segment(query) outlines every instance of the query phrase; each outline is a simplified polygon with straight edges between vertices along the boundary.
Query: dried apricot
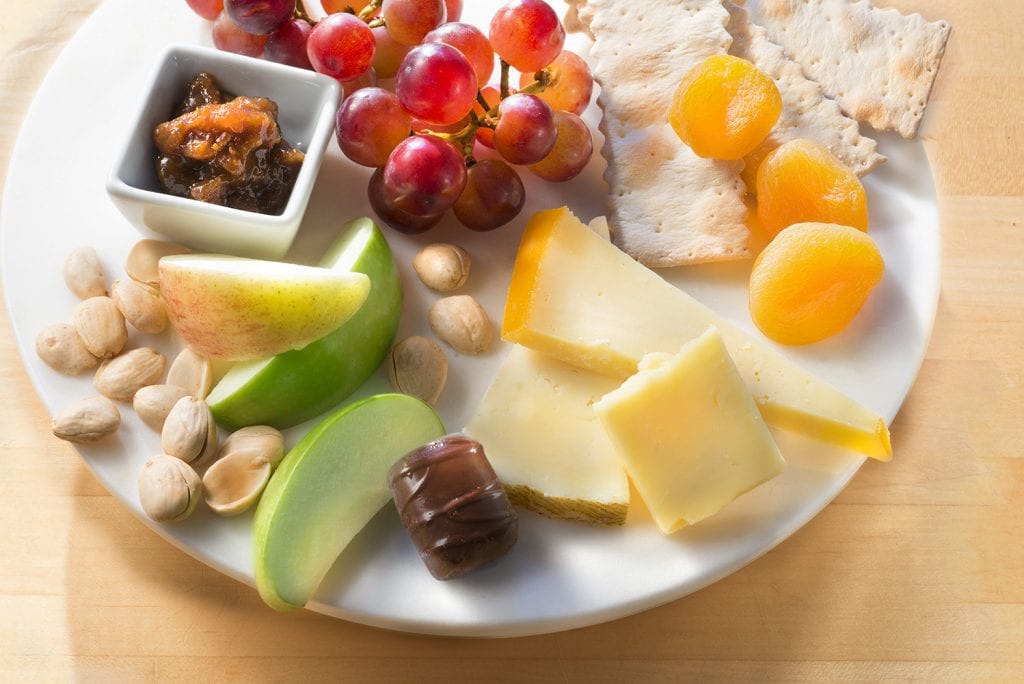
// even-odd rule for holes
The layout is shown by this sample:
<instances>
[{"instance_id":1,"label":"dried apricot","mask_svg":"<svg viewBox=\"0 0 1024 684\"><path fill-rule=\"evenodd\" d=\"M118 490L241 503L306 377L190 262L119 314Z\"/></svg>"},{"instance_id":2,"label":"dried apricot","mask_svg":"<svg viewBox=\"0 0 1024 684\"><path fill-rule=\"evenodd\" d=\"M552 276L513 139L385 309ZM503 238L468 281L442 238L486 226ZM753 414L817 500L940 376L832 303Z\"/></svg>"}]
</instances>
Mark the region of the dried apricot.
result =
<instances>
[{"instance_id":1,"label":"dried apricot","mask_svg":"<svg viewBox=\"0 0 1024 684\"><path fill-rule=\"evenodd\" d=\"M861 309L873 289L882 279L885 264L875 243L866 233L849 226L819 223L801 223L786 228L766 247L755 261L750 279L749 306L753 322L769 338L783 344L798 345L820 341L845 329Z\"/></svg>"},{"instance_id":2,"label":"dried apricot","mask_svg":"<svg viewBox=\"0 0 1024 684\"><path fill-rule=\"evenodd\" d=\"M766 155L757 170L756 181L758 206L757 213L764 231L772 238L789 225L805 222L837 223L866 231L868 226L867 202L864 189L856 175L840 162L827 148L811 140L799 139L787 142Z\"/></svg>"},{"instance_id":3,"label":"dried apricot","mask_svg":"<svg viewBox=\"0 0 1024 684\"><path fill-rule=\"evenodd\" d=\"M684 76L675 93L669 114L669 121L676 133L698 156L717 159L738 160L750 153L765 139L780 116L782 104L780 93L773 80L746 60L728 55L714 55L695 67Z\"/></svg>"}]
</instances>

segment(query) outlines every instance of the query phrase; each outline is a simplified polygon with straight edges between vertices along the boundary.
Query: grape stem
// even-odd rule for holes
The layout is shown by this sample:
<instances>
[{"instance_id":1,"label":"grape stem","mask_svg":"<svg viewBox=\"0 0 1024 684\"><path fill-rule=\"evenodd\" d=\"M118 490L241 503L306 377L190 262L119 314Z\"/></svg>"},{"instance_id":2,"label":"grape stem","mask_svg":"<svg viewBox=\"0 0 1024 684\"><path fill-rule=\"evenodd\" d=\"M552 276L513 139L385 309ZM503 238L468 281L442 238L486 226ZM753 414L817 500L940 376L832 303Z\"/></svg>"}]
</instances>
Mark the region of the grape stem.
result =
<instances>
[{"instance_id":1,"label":"grape stem","mask_svg":"<svg viewBox=\"0 0 1024 684\"><path fill-rule=\"evenodd\" d=\"M361 10L357 16L362 20L369 23L376 11L380 9L382 4L383 0L370 0L369 4Z\"/></svg>"},{"instance_id":2,"label":"grape stem","mask_svg":"<svg viewBox=\"0 0 1024 684\"><path fill-rule=\"evenodd\" d=\"M297 0L295 4L295 8L293 12L293 17L305 21L312 26L316 24L306 12L302 0Z\"/></svg>"},{"instance_id":3,"label":"grape stem","mask_svg":"<svg viewBox=\"0 0 1024 684\"><path fill-rule=\"evenodd\" d=\"M503 58L500 61L501 72L500 83L500 99L503 100L509 96L509 73L510 65Z\"/></svg>"}]
</instances>

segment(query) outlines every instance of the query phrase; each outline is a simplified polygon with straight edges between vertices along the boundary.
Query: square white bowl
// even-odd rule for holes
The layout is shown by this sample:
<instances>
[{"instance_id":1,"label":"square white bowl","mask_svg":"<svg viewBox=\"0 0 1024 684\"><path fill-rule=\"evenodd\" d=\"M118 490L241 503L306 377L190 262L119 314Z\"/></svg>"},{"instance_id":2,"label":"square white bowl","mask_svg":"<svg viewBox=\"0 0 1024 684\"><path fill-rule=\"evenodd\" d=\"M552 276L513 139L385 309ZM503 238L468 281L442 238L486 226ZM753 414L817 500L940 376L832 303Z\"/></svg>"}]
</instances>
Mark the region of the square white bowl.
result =
<instances>
[{"instance_id":1,"label":"square white bowl","mask_svg":"<svg viewBox=\"0 0 1024 684\"><path fill-rule=\"evenodd\" d=\"M138 113L107 185L107 192L123 215L144 233L150 230L195 249L265 259L278 259L287 252L298 230L327 145L331 137L341 94L339 82L315 72L207 48L174 44L165 51L140 102ZM190 81L198 72L209 72L224 91L237 95L267 97L279 105L278 123L284 140L306 154L285 209L279 216L230 208L161 192L156 171L157 152L152 135L157 124L170 120Z\"/></svg>"}]
</instances>

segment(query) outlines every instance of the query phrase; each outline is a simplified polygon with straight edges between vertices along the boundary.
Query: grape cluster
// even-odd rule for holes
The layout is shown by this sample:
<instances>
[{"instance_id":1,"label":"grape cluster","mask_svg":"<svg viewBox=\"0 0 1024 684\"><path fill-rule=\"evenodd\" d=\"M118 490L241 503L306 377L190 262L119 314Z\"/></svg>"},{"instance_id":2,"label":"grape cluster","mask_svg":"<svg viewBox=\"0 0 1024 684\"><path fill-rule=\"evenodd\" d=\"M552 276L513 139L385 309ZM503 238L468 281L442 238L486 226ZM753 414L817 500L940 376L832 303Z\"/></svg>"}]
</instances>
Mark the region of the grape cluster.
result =
<instances>
[{"instance_id":1,"label":"grape cluster","mask_svg":"<svg viewBox=\"0 0 1024 684\"><path fill-rule=\"evenodd\" d=\"M594 149L590 128L579 118L591 99L593 80L585 61L563 47L566 33L553 9L543 0L509 0L493 15L487 35L473 25L459 22L463 0L319 0L327 16L314 23L296 0L185 0L196 13L213 22L212 37L217 48L321 72L342 82L346 96L336 116L336 137L342 152L355 163L375 168L368 185L369 202L382 220L396 230L417 234L435 226L449 209L469 230L490 231L515 219L525 203L524 183L514 165L525 166L542 179L558 182L574 178L586 165ZM478 145L498 152L478 161L474 155ZM518 93L510 84L510 69L519 71ZM394 79L393 91L377 86L377 79ZM501 67L498 82L490 83L497 55Z\"/></svg>"}]
</instances>

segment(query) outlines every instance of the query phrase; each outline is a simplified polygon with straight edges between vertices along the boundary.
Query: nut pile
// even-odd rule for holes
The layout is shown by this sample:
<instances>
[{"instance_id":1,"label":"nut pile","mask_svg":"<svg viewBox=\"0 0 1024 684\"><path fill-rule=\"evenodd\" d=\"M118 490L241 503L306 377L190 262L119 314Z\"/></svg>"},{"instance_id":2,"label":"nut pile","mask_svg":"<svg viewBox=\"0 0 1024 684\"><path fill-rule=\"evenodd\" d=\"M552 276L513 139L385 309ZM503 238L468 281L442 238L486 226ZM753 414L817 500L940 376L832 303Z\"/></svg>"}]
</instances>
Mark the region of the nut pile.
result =
<instances>
[{"instance_id":1,"label":"nut pile","mask_svg":"<svg viewBox=\"0 0 1024 684\"><path fill-rule=\"evenodd\" d=\"M448 362L444 352L436 343L422 336L412 336L397 343L393 348L387 362L388 377L393 387L398 391L415 396L432 404L436 403L446 383ZM459 353L477 355L486 352L494 341L494 327L486 312L473 296L464 294L444 297L434 302L428 313L428 322L435 335ZM433 243L425 246L416 254L412 262L413 269L423 284L439 293L453 292L466 284L471 271L471 257L462 247L444 243Z\"/></svg>"},{"instance_id":2,"label":"nut pile","mask_svg":"<svg viewBox=\"0 0 1024 684\"><path fill-rule=\"evenodd\" d=\"M93 385L99 394L73 403L54 416L51 429L58 438L77 443L95 443L117 432L122 418L116 402L130 402L143 423L160 434L163 453L148 459L139 476L139 498L142 509L153 521L170 522L186 519L203 499L217 515L230 516L244 512L256 502L284 454L284 436L276 429L264 426L245 427L218 446L218 429L205 399L213 387L214 373L210 361L186 348L169 364L161 352L144 346L127 350L129 326L141 334L159 334L167 328L168 319L160 293L158 262L162 256L189 252L185 247L156 240L140 240L130 251L124 268L129 278L112 282L109 293L101 262L93 247L77 247L66 258L62 274L69 289L81 299L72 316L72 323L59 323L43 327L36 339L36 353L48 366L65 375L78 375L94 370Z\"/></svg>"}]
</instances>

